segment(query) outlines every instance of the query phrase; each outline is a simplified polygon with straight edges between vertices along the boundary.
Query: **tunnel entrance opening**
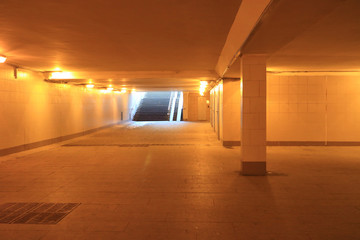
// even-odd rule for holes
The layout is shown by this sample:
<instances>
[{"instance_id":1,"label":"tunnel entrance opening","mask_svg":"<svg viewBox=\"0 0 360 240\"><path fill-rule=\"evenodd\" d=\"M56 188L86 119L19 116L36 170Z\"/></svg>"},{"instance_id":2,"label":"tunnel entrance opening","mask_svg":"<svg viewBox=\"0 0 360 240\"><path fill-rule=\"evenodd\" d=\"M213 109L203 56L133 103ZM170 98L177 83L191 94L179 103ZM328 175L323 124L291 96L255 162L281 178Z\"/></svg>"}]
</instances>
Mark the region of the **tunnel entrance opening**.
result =
<instances>
[{"instance_id":1,"label":"tunnel entrance opening","mask_svg":"<svg viewBox=\"0 0 360 240\"><path fill-rule=\"evenodd\" d=\"M183 121L183 92L178 91L168 92L162 92L146 92L138 107L136 112L133 118L133 121Z\"/></svg>"}]
</instances>

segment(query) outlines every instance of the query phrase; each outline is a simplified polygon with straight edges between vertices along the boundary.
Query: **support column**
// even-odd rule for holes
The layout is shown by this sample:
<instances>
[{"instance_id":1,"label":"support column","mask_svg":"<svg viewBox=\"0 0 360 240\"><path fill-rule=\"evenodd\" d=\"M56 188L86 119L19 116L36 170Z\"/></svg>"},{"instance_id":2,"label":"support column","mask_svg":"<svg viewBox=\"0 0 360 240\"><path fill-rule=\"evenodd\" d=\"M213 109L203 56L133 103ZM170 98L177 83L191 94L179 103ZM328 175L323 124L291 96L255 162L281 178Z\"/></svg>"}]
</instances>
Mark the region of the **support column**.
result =
<instances>
[{"instance_id":1,"label":"support column","mask_svg":"<svg viewBox=\"0 0 360 240\"><path fill-rule=\"evenodd\" d=\"M222 95L223 99L222 104L223 102L222 109L222 120L223 132L221 141L224 146L240 146L241 134L240 130L241 126L240 124L241 120L241 106L240 83L240 79L223 79L223 93Z\"/></svg>"},{"instance_id":2,"label":"support column","mask_svg":"<svg viewBox=\"0 0 360 240\"><path fill-rule=\"evenodd\" d=\"M243 55L241 61L241 75L242 97L241 131L242 133L241 144L242 148L242 175L266 175L266 57L263 55Z\"/></svg>"}]
</instances>

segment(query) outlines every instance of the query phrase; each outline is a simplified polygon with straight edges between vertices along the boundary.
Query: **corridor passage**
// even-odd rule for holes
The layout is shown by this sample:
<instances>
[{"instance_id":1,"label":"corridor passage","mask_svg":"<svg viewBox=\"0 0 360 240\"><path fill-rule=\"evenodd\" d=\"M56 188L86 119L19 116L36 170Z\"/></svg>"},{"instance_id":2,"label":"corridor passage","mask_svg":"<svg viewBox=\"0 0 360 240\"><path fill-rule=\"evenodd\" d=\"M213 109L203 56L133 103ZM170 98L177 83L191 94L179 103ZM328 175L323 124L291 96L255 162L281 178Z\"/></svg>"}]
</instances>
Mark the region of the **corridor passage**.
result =
<instances>
[{"instance_id":1,"label":"corridor passage","mask_svg":"<svg viewBox=\"0 0 360 240\"><path fill-rule=\"evenodd\" d=\"M360 182L359 147L268 147L268 168L271 172L265 177L247 177L239 175L240 163L240 147L228 148L222 147L209 123L193 122L129 122L69 141L0 158L0 204L19 202L58 203L80 203L80 205L58 223L50 225L38 224L0 224L0 240L30 240L101 239L162 239L166 240L219 239L226 240L287 239L326 240L357 239L360 234Z\"/></svg>"}]
</instances>

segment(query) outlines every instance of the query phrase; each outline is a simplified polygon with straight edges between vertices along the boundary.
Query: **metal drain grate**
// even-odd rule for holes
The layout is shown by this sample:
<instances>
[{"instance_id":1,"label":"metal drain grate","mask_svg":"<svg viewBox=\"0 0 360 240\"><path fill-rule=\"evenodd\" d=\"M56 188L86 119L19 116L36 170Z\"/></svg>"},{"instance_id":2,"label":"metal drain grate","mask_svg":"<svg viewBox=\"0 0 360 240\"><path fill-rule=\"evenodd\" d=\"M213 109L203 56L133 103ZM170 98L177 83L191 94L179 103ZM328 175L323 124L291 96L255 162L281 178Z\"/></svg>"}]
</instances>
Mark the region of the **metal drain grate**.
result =
<instances>
[{"instance_id":1,"label":"metal drain grate","mask_svg":"<svg viewBox=\"0 0 360 240\"><path fill-rule=\"evenodd\" d=\"M62 220L62 219L80 205L80 203L32 203L6 203L0 205L0 224L55 224Z\"/></svg>"}]
</instances>

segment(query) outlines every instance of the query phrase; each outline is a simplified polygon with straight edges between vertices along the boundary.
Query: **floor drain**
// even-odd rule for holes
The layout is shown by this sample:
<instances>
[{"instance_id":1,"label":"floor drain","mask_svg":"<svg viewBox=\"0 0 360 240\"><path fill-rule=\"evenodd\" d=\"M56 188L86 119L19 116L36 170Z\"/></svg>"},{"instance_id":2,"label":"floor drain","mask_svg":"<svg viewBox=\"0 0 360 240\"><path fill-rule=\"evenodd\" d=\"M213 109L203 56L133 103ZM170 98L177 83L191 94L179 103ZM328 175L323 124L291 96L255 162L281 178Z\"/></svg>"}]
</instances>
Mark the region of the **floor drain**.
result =
<instances>
[{"instance_id":1,"label":"floor drain","mask_svg":"<svg viewBox=\"0 0 360 240\"><path fill-rule=\"evenodd\" d=\"M62 219L80 205L80 203L40 203L32 202L30 203L5 203L0 205L0 223L3 224L55 224L62 220Z\"/></svg>"}]
</instances>

